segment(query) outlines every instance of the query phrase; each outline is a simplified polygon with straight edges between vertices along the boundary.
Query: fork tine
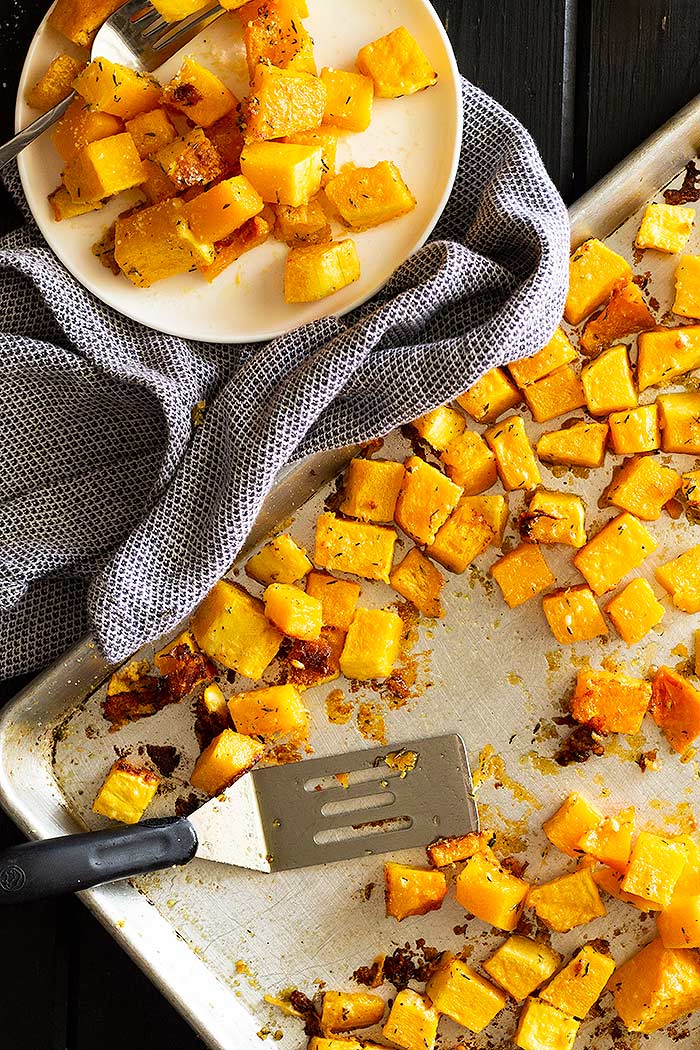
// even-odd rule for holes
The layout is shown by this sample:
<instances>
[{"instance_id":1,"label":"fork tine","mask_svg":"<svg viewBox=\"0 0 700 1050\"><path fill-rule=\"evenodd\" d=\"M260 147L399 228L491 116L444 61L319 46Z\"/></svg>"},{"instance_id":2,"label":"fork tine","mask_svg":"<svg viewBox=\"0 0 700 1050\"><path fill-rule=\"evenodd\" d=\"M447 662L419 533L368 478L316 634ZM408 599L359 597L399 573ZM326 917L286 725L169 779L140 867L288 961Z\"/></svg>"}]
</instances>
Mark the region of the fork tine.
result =
<instances>
[{"instance_id":1,"label":"fork tine","mask_svg":"<svg viewBox=\"0 0 700 1050\"><path fill-rule=\"evenodd\" d=\"M223 13L223 9L217 6L195 14L188 19L166 28L162 35L152 42L153 49L160 54L167 52L168 57L184 46L199 32Z\"/></svg>"},{"instance_id":2,"label":"fork tine","mask_svg":"<svg viewBox=\"0 0 700 1050\"><path fill-rule=\"evenodd\" d=\"M152 19L143 27L141 35L145 38L150 38L157 34L161 34L168 25L162 17L155 12L156 17Z\"/></svg>"}]
</instances>

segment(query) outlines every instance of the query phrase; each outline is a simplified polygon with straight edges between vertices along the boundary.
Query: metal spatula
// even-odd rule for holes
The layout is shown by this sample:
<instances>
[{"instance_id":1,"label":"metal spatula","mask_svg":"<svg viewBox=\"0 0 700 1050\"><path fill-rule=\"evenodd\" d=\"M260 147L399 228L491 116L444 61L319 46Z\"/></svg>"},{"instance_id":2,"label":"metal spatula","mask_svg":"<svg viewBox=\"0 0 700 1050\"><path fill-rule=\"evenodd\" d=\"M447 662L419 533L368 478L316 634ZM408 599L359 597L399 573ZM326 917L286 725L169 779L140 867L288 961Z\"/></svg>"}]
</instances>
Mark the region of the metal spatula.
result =
<instances>
[{"instance_id":1,"label":"metal spatula","mask_svg":"<svg viewBox=\"0 0 700 1050\"><path fill-rule=\"evenodd\" d=\"M0 900L13 903L86 889L100 884L189 862L193 857L269 873L328 863L426 845L440 837L461 835L480 827L466 750L459 735L446 735L402 744L252 771L189 817L148 820L129 827L63 837L21 845L0 853Z\"/></svg>"}]
</instances>

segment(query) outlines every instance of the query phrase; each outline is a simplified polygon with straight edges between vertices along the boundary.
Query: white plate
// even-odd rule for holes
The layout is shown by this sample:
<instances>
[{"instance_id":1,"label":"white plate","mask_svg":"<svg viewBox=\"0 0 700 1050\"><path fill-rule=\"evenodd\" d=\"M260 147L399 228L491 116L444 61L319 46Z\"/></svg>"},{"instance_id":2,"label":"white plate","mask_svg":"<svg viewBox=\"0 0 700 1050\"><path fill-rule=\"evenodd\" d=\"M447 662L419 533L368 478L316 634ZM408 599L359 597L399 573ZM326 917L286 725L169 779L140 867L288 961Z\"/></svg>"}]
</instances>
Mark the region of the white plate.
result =
<instances>
[{"instance_id":1,"label":"white plate","mask_svg":"<svg viewBox=\"0 0 700 1050\"><path fill-rule=\"evenodd\" d=\"M171 278L148 289L139 289L104 268L90 251L117 214L138 196L124 194L98 212L56 223L46 198L60 182L61 162L47 134L20 155L19 168L26 199L47 242L68 270L97 297L126 316L165 333L191 339L224 343L242 343L266 340L324 316L346 314L376 293L401 263L425 242L444 208L454 182L461 144L462 120L459 72L447 35L428 0L402 0L389 4L372 0L352 0L352 17L338 17L337 0L311 0L307 25L314 39L318 65L352 69L360 46L403 24L415 35L439 74L437 85L419 94L395 100L377 99L371 129L360 135L344 134L339 142L338 163L365 165L387 158L396 162L419 204L410 215L355 237L363 267L360 280L327 300L306 305L286 305L283 296L283 273L286 247L272 239L228 268L211 286L198 273ZM239 20L232 14L223 16L184 50L212 68L241 99L247 93L247 72ZM20 81L16 110L16 129L24 128L37 115L23 99L55 55L72 47L48 26L45 18L31 43ZM174 56L157 75L166 81L179 66L181 56Z\"/></svg>"}]
</instances>

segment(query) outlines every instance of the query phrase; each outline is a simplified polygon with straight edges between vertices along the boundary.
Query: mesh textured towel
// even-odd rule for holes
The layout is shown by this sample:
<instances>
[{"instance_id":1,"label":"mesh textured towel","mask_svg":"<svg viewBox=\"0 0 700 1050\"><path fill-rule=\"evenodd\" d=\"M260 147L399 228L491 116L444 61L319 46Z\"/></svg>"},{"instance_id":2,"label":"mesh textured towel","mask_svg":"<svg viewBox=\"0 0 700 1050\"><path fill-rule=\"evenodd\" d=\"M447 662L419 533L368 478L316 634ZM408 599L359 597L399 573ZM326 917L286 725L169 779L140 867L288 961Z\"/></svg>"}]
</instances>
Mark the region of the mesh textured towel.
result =
<instances>
[{"instance_id":1,"label":"mesh textured towel","mask_svg":"<svg viewBox=\"0 0 700 1050\"><path fill-rule=\"evenodd\" d=\"M489 368L537 351L549 339L561 315L566 288L569 229L565 208L544 169L533 142L517 121L480 90L463 82L465 133L456 189L431 241L398 270L378 297L345 319L328 318L265 345L225 347L183 341L145 329L100 304L61 267L31 220L0 242L0 429L2 437L0 480L0 678L43 666L90 629L106 655L116 661L167 630L187 615L234 559L280 467L305 453L372 439L461 393ZM208 404L203 426L193 427L192 408L203 399ZM7 180L18 202L24 201L15 172Z\"/></svg>"}]
</instances>

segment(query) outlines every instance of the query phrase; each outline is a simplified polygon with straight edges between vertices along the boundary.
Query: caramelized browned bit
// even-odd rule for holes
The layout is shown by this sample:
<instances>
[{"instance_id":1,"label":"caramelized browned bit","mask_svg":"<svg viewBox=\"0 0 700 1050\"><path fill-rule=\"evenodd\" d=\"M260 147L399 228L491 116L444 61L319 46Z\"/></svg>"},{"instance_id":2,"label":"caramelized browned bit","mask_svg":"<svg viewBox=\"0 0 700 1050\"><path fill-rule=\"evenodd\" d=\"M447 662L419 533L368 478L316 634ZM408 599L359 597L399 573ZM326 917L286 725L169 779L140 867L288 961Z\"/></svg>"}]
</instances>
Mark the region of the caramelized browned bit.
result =
<instances>
[{"instance_id":1,"label":"caramelized browned bit","mask_svg":"<svg viewBox=\"0 0 700 1050\"><path fill-rule=\"evenodd\" d=\"M180 796L176 799L175 806L175 815L187 817L193 813L199 808L201 803L199 798L194 792L190 792L187 796Z\"/></svg>"},{"instance_id":2,"label":"caramelized browned bit","mask_svg":"<svg viewBox=\"0 0 700 1050\"><path fill-rule=\"evenodd\" d=\"M162 776L167 777L171 776L180 763L181 757L177 749L171 745L164 745L146 744L145 748L147 755L158 771Z\"/></svg>"},{"instance_id":3,"label":"caramelized browned bit","mask_svg":"<svg viewBox=\"0 0 700 1050\"><path fill-rule=\"evenodd\" d=\"M230 725L230 718L227 708L220 710L207 705L203 696L199 696L196 702L194 731L201 751L208 746L211 741Z\"/></svg>"},{"instance_id":4,"label":"caramelized browned bit","mask_svg":"<svg viewBox=\"0 0 700 1050\"><path fill-rule=\"evenodd\" d=\"M682 205L687 203L696 201L700 199L700 188L697 184L700 177L700 172L692 159L686 166L686 171L683 182L680 188L664 190L663 196L666 204L673 205Z\"/></svg>"},{"instance_id":5,"label":"caramelized browned bit","mask_svg":"<svg viewBox=\"0 0 700 1050\"><path fill-rule=\"evenodd\" d=\"M380 987L383 983L383 972L385 956L378 956L370 966L362 966L353 972L352 977L354 981L367 987L374 988Z\"/></svg>"},{"instance_id":6,"label":"caramelized browned bit","mask_svg":"<svg viewBox=\"0 0 700 1050\"><path fill-rule=\"evenodd\" d=\"M159 654L173 700L180 700L193 691L195 687L203 682L210 682L216 676L216 669L210 660L198 649L193 650L186 643L181 643L174 646L165 656L163 661L163 654Z\"/></svg>"},{"instance_id":7,"label":"caramelized browned bit","mask_svg":"<svg viewBox=\"0 0 700 1050\"><path fill-rule=\"evenodd\" d=\"M588 725L580 725L564 740L554 756L555 762L562 767L574 763L581 763L586 761L593 755L600 756L604 754L603 736Z\"/></svg>"},{"instance_id":8,"label":"caramelized browned bit","mask_svg":"<svg viewBox=\"0 0 700 1050\"><path fill-rule=\"evenodd\" d=\"M195 105L202 100L202 96L199 90L192 83L183 82L175 87L172 93L172 100L179 106L187 107Z\"/></svg>"},{"instance_id":9,"label":"caramelized browned bit","mask_svg":"<svg viewBox=\"0 0 700 1050\"><path fill-rule=\"evenodd\" d=\"M304 993L297 989L290 993L289 1000L290 1004L304 1020L304 1030L306 1035L310 1037L322 1035L320 1017L315 1008L313 1003Z\"/></svg>"},{"instance_id":10,"label":"caramelized browned bit","mask_svg":"<svg viewBox=\"0 0 700 1050\"><path fill-rule=\"evenodd\" d=\"M132 690L107 695L102 704L103 717L111 724L111 731L116 731L132 721L151 716L178 699L170 691L167 679L147 675L135 682Z\"/></svg>"},{"instance_id":11,"label":"caramelized browned bit","mask_svg":"<svg viewBox=\"0 0 700 1050\"><path fill-rule=\"evenodd\" d=\"M285 669L286 682L305 687L310 687L319 682L327 679L337 672L338 668L332 662L333 652L330 643L322 637L317 640L286 639L280 657Z\"/></svg>"}]
</instances>

